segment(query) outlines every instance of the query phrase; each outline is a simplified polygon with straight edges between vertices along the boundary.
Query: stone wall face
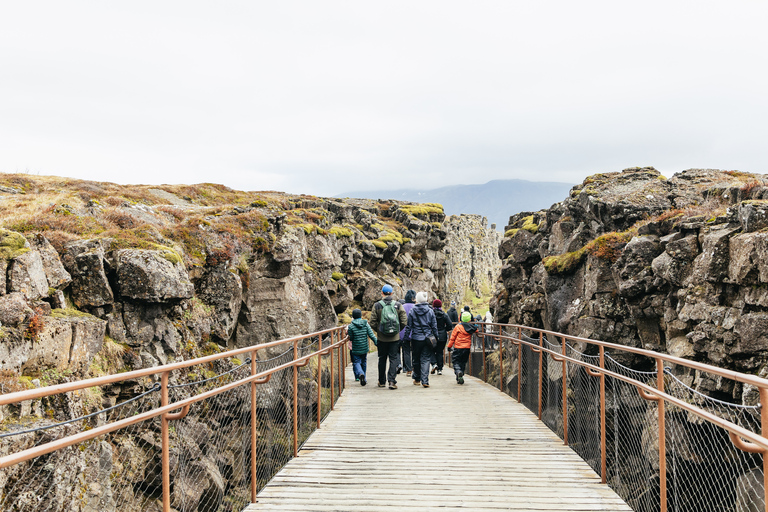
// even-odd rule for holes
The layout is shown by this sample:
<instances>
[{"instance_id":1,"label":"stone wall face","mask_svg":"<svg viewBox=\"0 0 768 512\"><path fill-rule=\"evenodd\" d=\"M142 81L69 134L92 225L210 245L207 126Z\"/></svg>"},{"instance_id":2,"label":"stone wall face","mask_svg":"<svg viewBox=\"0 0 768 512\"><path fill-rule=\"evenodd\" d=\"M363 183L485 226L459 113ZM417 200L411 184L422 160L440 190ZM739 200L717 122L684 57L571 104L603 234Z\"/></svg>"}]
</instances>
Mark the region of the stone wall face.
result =
<instances>
[{"instance_id":1,"label":"stone wall face","mask_svg":"<svg viewBox=\"0 0 768 512\"><path fill-rule=\"evenodd\" d=\"M499 286L494 300L500 319L580 336L659 351L749 373L767 374L768 340L765 335L768 312L768 272L765 268L768 245L765 233L768 191L761 176L711 170L687 170L667 180L651 167L589 177L571 191L570 197L545 211L524 213L511 217L498 253L504 262ZM740 386L718 389L718 383L704 382L690 374L685 381L703 391L714 392L738 402L754 400Z\"/></svg>"},{"instance_id":2,"label":"stone wall face","mask_svg":"<svg viewBox=\"0 0 768 512\"><path fill-rule=\"evenodd\" d=\"M128 361L132 368L152 366L183 357L179 347L215 343L222 348L247 346L332 327L354 306L370 311L384 283L392 284L399 299L410 289L430 292L430 299L461 300L465 291L485 292L497 278L500 267L497 252L499 234L488 228L486 219L466 214L446 219L441 210L408 210L407 205L389 204L384 210L378 201L314 199L301 205L324 213L321 223L311 229L282 222L279 216L271 218L264 236L272 240L268 251L243 253L232 252L189 269L185 265L181 248L164 245L158 249L122 249L112 238L82 239L66 243L60 255L41 233L28 241L22 235L3 230L5 245L17 244L16 252L3 260L7 286L0 294L0 317L5 333L0 342L0 368L34 376L49 369L87 373L86 362L102 349L104 335L128 347L137 356ZM37 336L45 336L47 349L42 351L34 342ZM232 211L231 216L247 215L251 210Z\"/></svg>"},{"instance_id":3,"label":"stone wall face","mask_svg":"<svg viewBox=\"0 0 768 512\"><path fill-rule=\"evenodd\" d=\"M498 253L498 247L503 236L495 230L495 225L489 229L487 219L478 215L463 215L449 217L444 224L448 233L445 253L445 278L441 288L441 296L448 301L456 301L458 305L463 302L467 293L472 293L479 297L489 295L493 290L500 275L501 263Z\"/></svg>"}]
</instances>

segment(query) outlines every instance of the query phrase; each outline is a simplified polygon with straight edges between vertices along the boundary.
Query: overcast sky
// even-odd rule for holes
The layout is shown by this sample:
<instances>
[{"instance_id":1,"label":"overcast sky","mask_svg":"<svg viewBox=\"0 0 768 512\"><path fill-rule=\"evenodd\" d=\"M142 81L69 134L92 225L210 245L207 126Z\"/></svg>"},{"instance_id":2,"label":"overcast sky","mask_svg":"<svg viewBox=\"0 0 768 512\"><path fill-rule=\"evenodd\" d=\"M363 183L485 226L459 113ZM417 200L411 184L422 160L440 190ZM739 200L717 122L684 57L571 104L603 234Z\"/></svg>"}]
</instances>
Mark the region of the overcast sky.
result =
<instances>
[{"instance_id":1,"label":"overcast sky","mask_svg":"<svg viewBox=\"0 0 768 512\"><path fill-rule=\"evenodd\" d=\"M578 183L589 174L651 164L668 176L686 168L705 167L768 173L768 1L520 1L512 0L304 1L279 0L210 2L184 1L77 2L0 0L0 172L25 172L113 182L150 184L214 182L245 190L271 190L328 195L363 189L426 188L510 178Z\"/></svg>"}]
</instances>

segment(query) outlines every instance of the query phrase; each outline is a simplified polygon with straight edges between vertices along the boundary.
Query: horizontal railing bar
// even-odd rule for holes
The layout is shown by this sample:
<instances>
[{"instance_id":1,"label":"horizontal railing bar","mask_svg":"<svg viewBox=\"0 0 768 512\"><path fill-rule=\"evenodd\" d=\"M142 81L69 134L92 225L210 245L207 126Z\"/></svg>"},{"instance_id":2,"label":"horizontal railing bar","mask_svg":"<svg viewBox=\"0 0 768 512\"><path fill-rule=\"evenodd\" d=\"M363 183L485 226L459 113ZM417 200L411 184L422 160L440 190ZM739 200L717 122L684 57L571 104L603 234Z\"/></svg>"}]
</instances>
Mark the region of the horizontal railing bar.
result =
<instances>
[{"instance_id":1,"label":"horizontal railing bar","mask_svg":"<svg viewBox=\"0 0 768 512\"><path fill-rule=\"evenodd\" d=\"M644 391L682 408L726 430L742 437L767 450L768 450L768 439L731 422L723 419L706 411L641 382L623 375L570 357L546 348L535 345L527 341L502 335L501 338L515 340L528 346L545 352L558 359L568 361L583 367L626 382Z\"/></svg>"},{"instance_id":2,"label":"horizontal railing bar","mask_svg":"<svg viewBox=\"0 0 768 512\"><path fill-rule=\"evenodd\" d=\"M38 457L94 438L162 415L244 385L253 382L259 384L259 380L281 370L297 365L312 357L319 355L323 351L318 351L273 368L220 387L180 401L139 414L135 416L104 425L60 439L15 453L0 458L0 469ZM322 350L330 349L344 345L349 338L346 337Z\"/></svg>"},{"instance_id":3,"label":"horizontal railing bar","mask_svg":"<svg viewBox=\"0 0 768 512\"><path fill-rule=\"evenodd\" d=\"M26 400L30 400L61 393L124 381L189 367L254 351L262 350L304 339L322 335L344 328L336 327L329 329L309 334L233 350L189 360L117 374L49 386L31 390L22 391L0 395L0 405L6 405Z\"/></svg>"},{"instance_id":4,"label":"horizontal railing bar","mask_svg":"<svg viewBox=\"0 0 768 512\"><path fill-rule=\"evenodd\" d=\"M513 324L483 324L488 325L522 329L559 337L563 337L571 341L582 342L615 350L623 351L645 356L654 359L661 358L665 361L694 369L703 371L759 387L768 389L768 379L761 378L753 375L745 374L717 367L703 363L688 360L674 356L653 351L585 338L577 337L551 331ZM517 339L508 336L487 332L484 335L498 338L509 339Z\"/></svg>"}]
</instances>

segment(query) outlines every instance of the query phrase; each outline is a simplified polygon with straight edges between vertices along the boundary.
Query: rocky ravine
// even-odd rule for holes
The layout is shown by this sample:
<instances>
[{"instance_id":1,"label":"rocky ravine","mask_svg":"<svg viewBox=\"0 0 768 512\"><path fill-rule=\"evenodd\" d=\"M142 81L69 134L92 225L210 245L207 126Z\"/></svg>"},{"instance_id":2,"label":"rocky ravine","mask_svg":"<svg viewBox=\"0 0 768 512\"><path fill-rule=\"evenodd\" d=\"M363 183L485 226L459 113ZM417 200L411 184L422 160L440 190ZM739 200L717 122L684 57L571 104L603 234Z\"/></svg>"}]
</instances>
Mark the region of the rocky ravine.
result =
<instances>
[{"instance_id":1,"label":"rocky ravine","mask_svg":"<svg viewBox=\"0 0 768 512\"><path fill-rule=\"evenodd\" d=\"M434 298L462 301L487 290L501 272L497 251L500 235L488 228L486 219L469 215L446 217L440 205L239 192L217 185L140 187L21 175L1 175L0 180L0 269L6 277L0 280L0 392L4 392L152 366L320 330L347 322L354 307L370 310L384 283L391 283L401 298L407 289L429 290ZM73 510L152 510L156 505L160 443L156 422L149 422L134 433L119 433L90 446L56 454L53 465L41 458L0 473L0 500L9 499L22 509ZM223 398L215 418L196 407L184 421L195 436L173 442L172 461L192 456L199 480L191 486L174 461L171 469L174 509L215 511L248 482L234 462L244 457L238 441L249 429L248 401ZM0 408L0 429L5 431L63 421L119 403L147 389L153 383L143 380ZM287 429L287 391L279 375L259 389L259 449L269 453L261 478L269 478L291 448L273 441L269 432ZM24 434L0 445L0 456L81 429L80 423L44 432ZM317 396L315 369L301 369L300 396ZM242 362L225 360L204 371L205 375L224 373ZM174 371L171 384L201 380L201 375ZM47 484L46 468L56 466L56 485ZM298 405L310 417L314 399ZM222 439L233 440L224 450L215 443ZM48 490L45 496L35 493L38 485ZM259 352L264 359L276 355Z\"/></svg>"},{"instance_id":2,"label":"rocky ravine","mask_svg":"<svg viewBox=\"0 0 768 512\"><path fill-rule=\"evenodd\" d=\"M500 319L591 338L660 351L750 373L766 374L768 339L768 232L768 188L763 176L732 171L688 170L666 179L651 167L591 176L571 191L570 197L545 211L524 213L512 216L499 252L504 261L501 282L494 301ZM752 403L756 396L730 382L715 382L691 375L686 380L701 391L733 401Z\"/></svg>"},{"instance_id":3,"label":"rocky ravine","mask_svg":"<svg viewBox=\"0 0 768 512\"><path fill-rule=\"evenodd\" d=\"M146 189L140 199L118 196L130 192L113 184L69 181L50 183L49 178L11 177L1 196L5 219L0 236L0 266L7 278L0 281L0 370L34 378L50 368L82 376L88 373L87 362L100 351L105 339L128 347L125 366L131 368L154 366L183 357L180 346L215 344L218 348L241 347L328 328L346 319L353 306L368 311L379 297L382 284L390 283L401 298L407 289L430 290L433 297L461 301L466 293L487 291L501 270L496 254L500 235L488 229L486 220L470 214L445 218L441 206L354 199L341 200L279 194L242 193L211 184L197 194L210 204L215 191L221 196L216 206L198 205L187 188ZM78 195L31 210L26 218L13 217L14 208L24 211L25 204L60 199L63 186ZM98 232L98 236L82 236L84 231ZM83 230L82 225L101 227Z\"/></svg>"}]
</instances>

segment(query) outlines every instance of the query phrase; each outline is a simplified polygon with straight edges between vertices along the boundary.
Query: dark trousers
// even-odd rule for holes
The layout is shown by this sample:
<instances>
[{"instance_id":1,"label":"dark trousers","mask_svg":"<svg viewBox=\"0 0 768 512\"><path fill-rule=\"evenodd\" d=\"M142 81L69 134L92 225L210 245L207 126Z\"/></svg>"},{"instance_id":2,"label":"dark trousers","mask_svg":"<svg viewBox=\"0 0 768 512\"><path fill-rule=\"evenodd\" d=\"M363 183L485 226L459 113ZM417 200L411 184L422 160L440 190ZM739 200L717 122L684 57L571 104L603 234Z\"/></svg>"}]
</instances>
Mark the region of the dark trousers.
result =
<instances>
[{"instance_id":1,"label":"dark trousers","mask_svg":"<svg viewBox=\"0 0 768 512\"><path fill-rule=\"evenodd\" d=\"M400 341L387 342L379 341L378 344L378 382L383 385L387 382L396 383L397 367L400 362L400 358L399 349ZM387 361L389 361L389 368L387 371Z\"/></svg>"},{"instance_id":2,"label":"dark trousers","mask_svg":"<svg viewBox=\"0 0 768 512\"><path fill-rule=\"evenodd\" d=\"M454 349L451 357L453 365L454 371L458 374L459 370L463 374L465 373L466 367L470 354L470 348L464 349Z\"/></svg>"},{"instance_id":3,"label":"dark trousers","mask_svg":"<svg viewBox=\"0 0 768 512\"><path fill-rule=\"evenodd\" d=\"M431 358L431 364L435 365L436 369L442 370L444 363L444 349L446 345L446 341L438 341L435 349Z\"/></svg>"},{"instance_id":4,"label":"dark trousers","mask_svg":"<svg viewBox=\"0 0 768 512\"><path fill-rule=\"evenodd\" d=\"M401 341L402 357L402 364L404 372L410 372L413 370L412 359L412 345L411 341Z\"/></svg>"},{"instance_id":5,"label":"dark trousers","mask_svg":"<svg viewBox=\"0 0 768 512\"><path fill-rule=\"evenodd\" d=\"M413 380L424 384L428 384L430 361L433 354L433 350L430 343L425 340L412 340L412 354L414 366L412 376Z\"/></svg>"}]
</instances>

